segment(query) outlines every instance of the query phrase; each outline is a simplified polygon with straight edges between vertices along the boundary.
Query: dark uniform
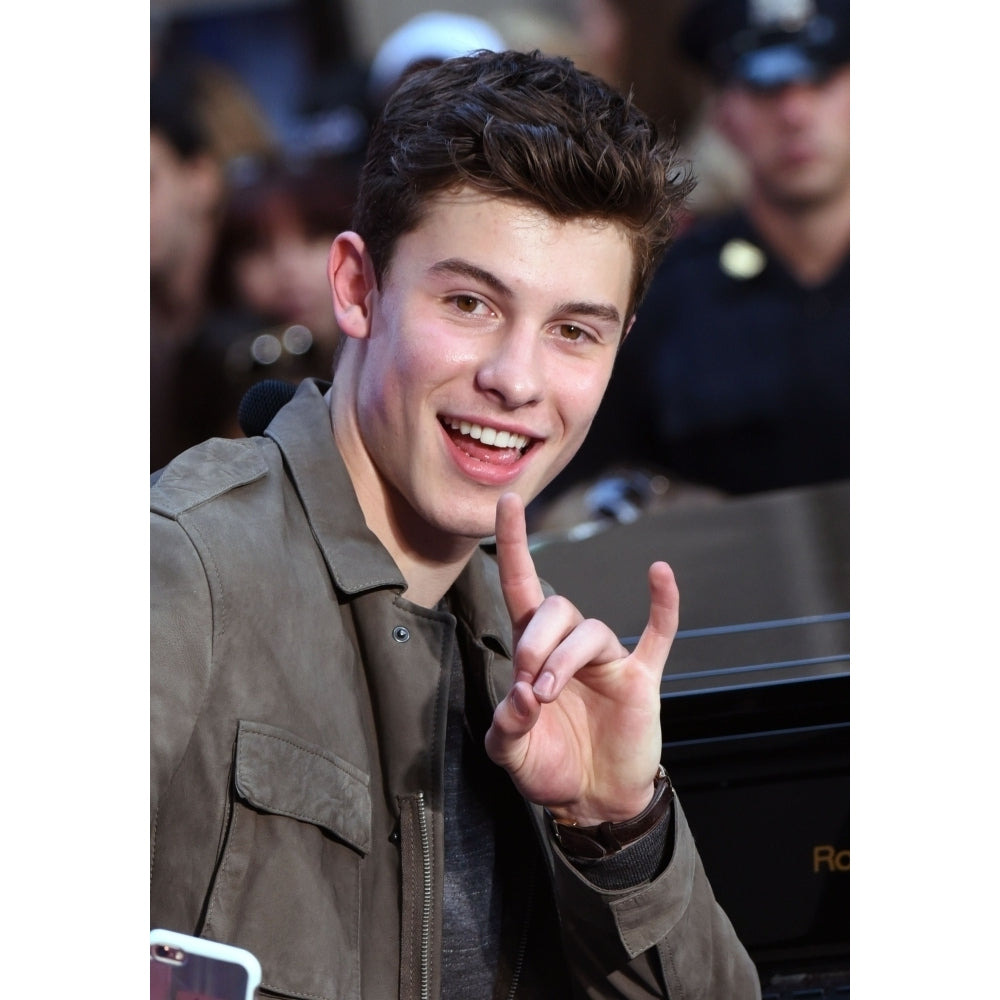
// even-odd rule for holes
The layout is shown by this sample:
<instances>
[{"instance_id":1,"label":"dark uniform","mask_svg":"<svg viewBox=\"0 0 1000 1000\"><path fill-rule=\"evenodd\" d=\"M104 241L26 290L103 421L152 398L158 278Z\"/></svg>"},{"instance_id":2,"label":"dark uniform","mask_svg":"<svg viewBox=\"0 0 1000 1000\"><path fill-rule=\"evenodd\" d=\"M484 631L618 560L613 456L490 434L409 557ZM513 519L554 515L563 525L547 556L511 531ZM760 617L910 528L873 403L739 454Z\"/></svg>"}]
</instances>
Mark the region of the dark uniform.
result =
<instances>
[{"instance_id":1,"label":"dark uniform","mask_svg":"<svg viewBox=\"0 0 1000 1000\"><path fill-rule=\"evenodd\" d=\"M839 480L849 476L849 260L845 259L827 283L805 289L765 247L742 212L696 224L667 255L621 351L606 398L583 448L549 493L617 467L636 467L660 471L734 495Z\"/></svg>"}]
</instances>

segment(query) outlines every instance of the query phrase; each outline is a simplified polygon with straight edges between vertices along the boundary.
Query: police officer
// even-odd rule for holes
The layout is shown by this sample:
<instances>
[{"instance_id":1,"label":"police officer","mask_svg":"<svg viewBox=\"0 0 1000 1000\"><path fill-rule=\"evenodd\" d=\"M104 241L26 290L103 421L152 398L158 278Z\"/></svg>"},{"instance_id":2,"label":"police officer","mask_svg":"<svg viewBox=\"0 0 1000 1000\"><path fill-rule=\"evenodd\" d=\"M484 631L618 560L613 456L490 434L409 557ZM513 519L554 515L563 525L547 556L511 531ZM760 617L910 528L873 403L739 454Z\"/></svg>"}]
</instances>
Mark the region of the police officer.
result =
<instances>
[{"instance_id":1,"label":"police officer","mask_svg":"<svg viewBox=\"0 0 1000 1000\"><path fill-rule=\"evenodd\" d=\"M537 506L550 503L569 487L626 466L654 470L731 495L843 480L849 476L849 18L847 0L701 0L690 7L679 31L682 48L711 79L710 121L737 153L746 175L745 195L727 213L693 220L666 257L619 358L607 396L586 445Z\"/></svg>"}]
</instances>

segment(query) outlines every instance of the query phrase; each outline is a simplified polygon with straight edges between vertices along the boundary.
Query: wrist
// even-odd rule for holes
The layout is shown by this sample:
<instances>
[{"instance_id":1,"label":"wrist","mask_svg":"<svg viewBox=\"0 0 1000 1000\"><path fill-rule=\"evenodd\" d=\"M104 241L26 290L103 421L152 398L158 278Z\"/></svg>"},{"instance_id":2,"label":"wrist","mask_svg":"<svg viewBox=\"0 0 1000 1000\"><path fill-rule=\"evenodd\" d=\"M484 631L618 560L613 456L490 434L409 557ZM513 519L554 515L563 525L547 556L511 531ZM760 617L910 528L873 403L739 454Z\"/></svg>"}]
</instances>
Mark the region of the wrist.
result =
<instances>
[{"instance_id":1,"label":"wrist","mask_svg":"<svg viewBox=\"0 0 1000 1000\"><path fill-rule=\"evenodd\" d=\"M644 812L655 797L663 765L657 765L655 772L647 784L629 787L627 794L623 789L612 793L605 791L600 796L546 807L549 817L560 824L572 827L587 828L609 822L615 824L630 821Z\"/></svg>"},{"instance_id":2,"label":"wrist","mask_svg":"<svg viewBox=\"0 0 1000 1000\"><path fill-rule=\"evenodd\" d=\"M633 818L618 822L607 821L587 826L559 819L551 813L547 813L555 839L568 854L579 858L598 859L614 854L639 839L654 828L665 816L673 797L673 788L667 773L661 763L654 781L654 789L652 797L645 809Z\"/></svg>"}]
</instances>

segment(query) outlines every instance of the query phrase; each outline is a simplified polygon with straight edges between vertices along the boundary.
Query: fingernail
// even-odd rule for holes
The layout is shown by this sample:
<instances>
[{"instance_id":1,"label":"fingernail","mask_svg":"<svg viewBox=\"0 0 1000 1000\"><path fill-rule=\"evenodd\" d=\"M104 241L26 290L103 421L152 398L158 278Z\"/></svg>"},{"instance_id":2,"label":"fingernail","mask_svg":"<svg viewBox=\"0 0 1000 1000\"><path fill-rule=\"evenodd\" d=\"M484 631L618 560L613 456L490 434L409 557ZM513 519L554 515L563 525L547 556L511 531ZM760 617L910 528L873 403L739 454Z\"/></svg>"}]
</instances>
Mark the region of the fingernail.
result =
<instances>
[{"instance_id":1,"label":"fingernail","mask_svg":"<svg viewBox=\"0 0 1000 1000\"><path fill-rule=\"evenodd\" d=\"M545 671L538 678L534 686L534 691L539 698L546 698L550 697L554 694L556 681L554 676L550 671Z\"/></svg>"}]
</instances>

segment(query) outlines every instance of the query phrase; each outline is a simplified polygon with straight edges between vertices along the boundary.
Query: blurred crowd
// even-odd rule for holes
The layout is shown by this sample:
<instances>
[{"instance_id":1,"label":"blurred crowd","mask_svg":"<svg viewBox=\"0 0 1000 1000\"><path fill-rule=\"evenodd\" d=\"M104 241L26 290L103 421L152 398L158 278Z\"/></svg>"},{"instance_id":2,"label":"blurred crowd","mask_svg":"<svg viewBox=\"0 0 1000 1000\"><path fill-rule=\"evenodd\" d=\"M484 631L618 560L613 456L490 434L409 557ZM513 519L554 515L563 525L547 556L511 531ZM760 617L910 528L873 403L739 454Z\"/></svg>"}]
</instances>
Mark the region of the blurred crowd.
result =
<instances>
[{"instance_id":1,"label":"blurred crowd","mask_svg":"<svg viewBox=\"0 0 1000 1000\"><path fill-rule=\"evenodd\" d=\"M226 66L193 52L154 61L151 79L151 291L151 472L183 450L209 436L240 436L237 409L245 390L263 377L297 381L308 375L329 376L338 337L326 273L327 252L336 233L349 227L365 130L357 128L351 141L334 147L319 134L312 144L284 142L245 82Z\"/></svg>"},{"instance_id":2,"label":"blurred crowd","mask_svg":"<svg viewBox=\"0 0 1000 1000\"><path fill-rule=\"evenodd\" d=\"M253 76L191 42L170 16L154 16L151 67L151 472L206 436L240 436L239 402L253 385L272 378L293 385L306 376L330 377L339 339L327 278L327 253L335 233L350 226L354 190L370 122L395 85L415 67L481 48L539 49L567 56L628 92L679 145L697 180L683 230L669 251L623 345L604 403L582 451L528 510L532 529L557 529L594 517L626 521L643 509L848 479L849 469L849 19L847 0L574 0L571 17L553 17L528 7L499 7L486 19L436 8L404 21L384 38L372 60L359 60L335 4L324 5L325 21L307 23L291 115L278 116L255 93Z\"/></svg>"}]
</instances>

